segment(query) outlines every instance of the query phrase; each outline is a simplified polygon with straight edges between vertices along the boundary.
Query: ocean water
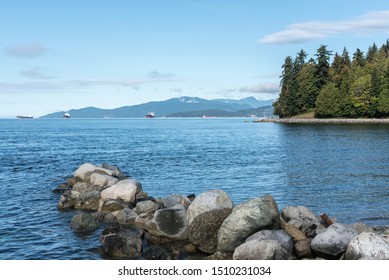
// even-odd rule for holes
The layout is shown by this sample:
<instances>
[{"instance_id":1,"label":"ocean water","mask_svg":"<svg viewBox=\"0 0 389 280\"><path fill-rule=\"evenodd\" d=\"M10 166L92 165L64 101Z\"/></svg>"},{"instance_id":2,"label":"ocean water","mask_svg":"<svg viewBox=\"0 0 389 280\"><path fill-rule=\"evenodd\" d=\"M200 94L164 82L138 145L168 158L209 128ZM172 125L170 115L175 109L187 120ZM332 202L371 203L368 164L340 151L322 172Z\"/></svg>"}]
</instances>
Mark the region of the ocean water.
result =
<instances>
[{"instance_id":1,"label":"ocean water","mask_svg":"<svg viewBox=\"0 0 389 280\"><path fill-rule=\"evenodd\" d=\"M155 197L176 193L187 194L198 194L209 189L224 189L236 204L266 194L272 194L280 209L288 205L305 205L317 214L324 212L343 223L362 222L372 226L389 224L389 125L287 125L271 123L254 123L240 119L66 119L0 120L0 259L102 259L99 250L99 231L85 235L74 234L70 227L70 220L76 211L62 212L55 208L60 195L51 191L70 176L79 165L85 162L116 164L125 173L140 181L145 191Z\"/></svg>"}]
</instances>

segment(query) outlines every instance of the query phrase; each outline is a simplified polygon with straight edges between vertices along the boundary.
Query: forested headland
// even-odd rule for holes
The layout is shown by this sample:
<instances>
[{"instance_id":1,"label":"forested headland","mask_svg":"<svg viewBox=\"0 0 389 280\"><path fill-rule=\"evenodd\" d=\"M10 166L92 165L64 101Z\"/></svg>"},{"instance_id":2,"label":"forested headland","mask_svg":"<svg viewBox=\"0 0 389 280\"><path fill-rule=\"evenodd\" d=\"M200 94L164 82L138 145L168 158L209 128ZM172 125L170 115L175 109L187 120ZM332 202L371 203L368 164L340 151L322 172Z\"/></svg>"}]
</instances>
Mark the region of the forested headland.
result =
<instances>
[{"instance_id":1,"label":"forested headland","mask_svg":"<svg viewBox=\"0 0 389 280\"><path fill-rule=\"evenodd\" d=\"M287 56L284 61L280 84L281 90L279 98L274 103L274 114L282 118L290 117L309 112L314 112L314 116L318 118L384 118L389 117L389 39L379 49L375 43L368 47L366 54L358 48L351 56L345 46L341 54L328 50L326 45L320 46L313 58L308 59L308 54L303 50L297 53L296 57Z\"/></svg>"}]
</instances>

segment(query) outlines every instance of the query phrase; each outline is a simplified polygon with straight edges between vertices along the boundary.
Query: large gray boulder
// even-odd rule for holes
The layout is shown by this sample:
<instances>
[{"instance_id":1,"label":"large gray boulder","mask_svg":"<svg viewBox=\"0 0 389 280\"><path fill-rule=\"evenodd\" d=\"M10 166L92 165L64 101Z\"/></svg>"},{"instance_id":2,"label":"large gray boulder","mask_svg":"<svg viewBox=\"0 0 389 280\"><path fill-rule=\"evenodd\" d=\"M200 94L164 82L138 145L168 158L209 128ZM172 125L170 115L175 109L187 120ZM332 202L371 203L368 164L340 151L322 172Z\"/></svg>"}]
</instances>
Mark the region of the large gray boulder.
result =
<instances>
[{"instance_id":1,"label":"large gray boulder","mask_svg":"<svg viewBox=\"0 0 389 280\"><path fill-rule=\"evenodd\" d=\"M135 220L138 215L136 212L128 208L124 208L124 209L118 211L116 215L116 220L119 224L124 225L133 225L135 224Z\"/></svg>"},{"instance_id":2,"label":"large gray boulder","mask_svg":"<svg viewBox=\"0 0 389 280\"><path fill-rule=\"evenodd\" d=\"M135 209L134 209L137 214L140 214L148 212L153 212L159 209L159 205L156 203L150 200L145 200L147 201L139 201L136 205Z\"/></svg>"},{"instance_id":3,"label":"large gray boulder","mask_svg":"<svg viewBox=\"0 0 389 280\"><path fill-rule=\"evenodd\" d=\"M67 190L61 196L59 200L57 205L58 209L67 210L74 208L74 207L78 201L82 194L77 191L73 191Z\"/></svg>"},{"instance_id":4,"label":"large gray boulder","mask_svg":"<svg viewBox=\"0 0 389 280\"><path fill-rule=\"evenodd\" d=\"M101 186L93 185L89 183L83 182L78 182L74 184L72 190L75 191L80 192L78 193L82 194L90 192L95 191L101 192L103 189L103 187Z\"/></svg>"},{"instance_id":5,"label":"large gray boulder","mask_svg":"<svg viewBox=\"0 0 389 280\"><path fill-rule=\"evenodd\" d=\"M142 191L142 187L140 183L132 179L126 179L120 181L116 184L103 190L101 193L101 197L103 201L109 199L119 199L128 202L134 202L136 197L136 194L141 191Z\"/></svg>"},{"instance_id":6,"label":"large gray boulder","mask_svg":"<svg viewBox=\"0 0 389 280\"><path fill-rule=\"evenodd\" d=\"M79 197L74 206L75 209L81 209L86 210L97 211L99 208L100 198L101 200L100 192L98 191L92 191L90 192L82 193Z\"/></svg>"},{"instance_id":7,"label":"large gray boulder","mask_svg":"<svg viewBox=\"0 0 389 280\"><path fill-rule=\"evenodd\" d=\"M104 213L108 213L113 212L127 208L128 208L129 205L125 201L112 199L107 199L103 201L103 203L100 208L100 211Z\"/></svg>"},{"instance_id":8,"label":"large gray boulder","mask_svg":"<svg viewBox=\"0 0 389 280\"><path fill-rule=\"evenodd\" d=\"M336 258L346 251L347 247L352 239L358 235L357 231L351 226L338 223L335 223L328 227L327 230L315 236L311 244L312 249L316 254L325 258Z\"/></svg>"},{"instance_id":9,"label":"large gray boulder","mask_svg":"<svg viewBox=\"0 0 389 280\"><path fill-rule=\"evenodd\" d=\"M73 174L74 177L79 180L84 181L88 174L92 172L98 167L91 163L85 163L78 167L78 168Z\"/></svg>"},{"instance_id":10,"label":"large gray boulder","mask_svg":"<svg viewBox=\"0 0 389 280\"><path fill-rule=\"evenodd\" d=\"M107 174L114 177L119 178L117 179L121 180L129 178L124 174L121 171L117 166L112 165L104 163L101 167L104 171ZM111 171L112 172L111 174L107 173L107 171Z\"/></svg>"},{"instance_id":11,"label":"large gray boulder","mask_svg":"<svg viewBox=\"0 0 389 280\"><path fill-rule=\"evenodd\" d=\"M348 245L347 250L345 254L345 259L350 260L366 259L383 260L389 260L389 242L385 241L385 239L378 235L374 233L368 232L364 232L352 239Z\"/></svg>"},{"instance_id":12,"label":"large gray boulder","mask_svg":"<svg viewBox=\"0 0 389 280\"><path fill-rule=\"evenodd\" d=\"M118 182L118 179L109 175L95 172L90 175L90 182L93 186L94 185L101 187L110 187L114 185Z\"/></svg>"},{"instance_id":13,"label":"large gray boulder","mask_svg":"<svg viewBox=\"0 0 389 280\"><path fill-rule=\"evenodd\" d=\"M272 228L279 220L279 215L278 208L276 203L271 195L266 195L261 197L249 200L235 207L232 212L223 222L219 230L217 240L218 241L217 250L220 251L233 252L235 248L242 244L246 239L248 237L254 233L263 229Z\"/></svg>"},{"instance_id":14,"label":"large gray boulder","mask_svg":"<svg viewBox=\"0 0 389 280\"><path fill-rule=\"evenodd\" d=\"M184 205L177 204L173 207L169 208L160 209L154 212L154 214L151 212L147 212L140 215L135 219L135 226L148 231L152 235L160 237L166 237L171 239L182 240L187 238L188 222L186 216L186 209Z\"/></svg>"},{"instance_id":15,"label":"large gray boulder","mask_svg":"<svg viewBox=\"0 0 389 280\"><path fill-rule=\"evenodd\" d=\"M136 259L140 256L142 249L143 230L141 230L129 227L125 228L113 227L115 228L106 228L102 233L101 237L100 237L102 253L105 258L114 259Z\"/></svg>"},{"instance_id":16,"label":"large gray boulder","mask_svg":"<svg viewBox=\"0 0 389 280\"><path fill-rule=\"evenodd\" d=\"M225 219L232 211L234 204L228 195L223 190L212 190L199 194L187 209L187 217L189 225L188 232L188 237L189 241L198 246L200 250L209 253L215 253L217 248L217 233L220 226Z\"/></svg>"},{"instance_id":17,"label":"large gray boulder","mask_svg":"<svg viewBox=\"0 0 389 280\"><path fill-rule=\"evenodd\" d=\"M71 221L71 227L75 232L79 233L83 233L90 232L95 230L99 227L99 223L93 215L89 213L79 213L74 216Z\"/></svg>"},{"instance_id":18,"label":"large gray boulder","mask_svg":"<svg viewBox=\"0 0 389 280\"><path fill-rule=\"evenodd\" d=\"M250 236L246 239L246 242L253 240L259 240L257 241L264 240L275 240L279 242L287 251L290 256L292 255L293 249L293 238L284 231L282 230L262 230Z\"/></svg>"},{"instance_id":19,"label":"large gray boulder","mask_svg":"<svg viewBox=\"0 0 389 280\"><path fill-rule=\"evenodd\" d=\"M287 250L279 241L273 240L260 240L254 239L249 241L242 244L236 248L233 254L233 259L236 260L287 260L290 255Z\"/></svg>"}]
</instances>

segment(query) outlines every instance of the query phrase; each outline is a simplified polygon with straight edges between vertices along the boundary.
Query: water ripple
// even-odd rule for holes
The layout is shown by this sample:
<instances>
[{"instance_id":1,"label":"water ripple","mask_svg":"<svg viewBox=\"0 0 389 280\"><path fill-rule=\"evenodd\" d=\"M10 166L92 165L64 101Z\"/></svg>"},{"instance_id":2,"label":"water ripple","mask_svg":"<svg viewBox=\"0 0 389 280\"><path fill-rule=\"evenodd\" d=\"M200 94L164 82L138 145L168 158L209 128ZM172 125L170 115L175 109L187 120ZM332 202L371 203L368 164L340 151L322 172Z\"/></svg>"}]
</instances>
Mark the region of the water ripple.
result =
<instances>
[{"instance_id":1,"label":"water ripple","mask_svg":"<svg viewBox=\"0 0 389 280\"><path fill-rule=\"evenodd\" d=\"M317 214L325 212L343 222L364 222L370 225L389 225L389 187L388 183L389 173L389 130L387 126L332 126L261 124L245 123L240 119L199 119L177 120L162 119L148 120L40 120L29 121L0 120L0 151L2 162L0 166L0 259L101 259L98 238L101 230L85 235L74 234L69 225L74 212L60 212L55 207L60 195L50 192L84 162L117 164L128 174L139 180L147 192L156 197L174 193L197 194L210 189L224 189L236 203L268 193L272 194L280 208L290 205L304 205L309 207Z\"/></svg>"}]
</instances>

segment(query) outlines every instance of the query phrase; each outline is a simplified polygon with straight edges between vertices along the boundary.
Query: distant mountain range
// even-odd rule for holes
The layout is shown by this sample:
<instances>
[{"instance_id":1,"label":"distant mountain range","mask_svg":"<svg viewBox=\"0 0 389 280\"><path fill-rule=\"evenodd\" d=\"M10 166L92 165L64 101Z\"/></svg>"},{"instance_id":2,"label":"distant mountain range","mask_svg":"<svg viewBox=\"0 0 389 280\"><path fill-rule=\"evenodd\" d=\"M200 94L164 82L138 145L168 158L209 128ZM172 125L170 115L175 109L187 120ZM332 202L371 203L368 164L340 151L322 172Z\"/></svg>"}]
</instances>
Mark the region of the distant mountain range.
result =
<instances>
[{"instance_id":1,"label":"distant mountain range","mask_svg":"<svg viewBox=\"0 0 389 280\"><path fill-rule=\"evenodd\" d=\"M228 99L219 99L209 100L196 97L185 97L174 98L163 101L152 102L131 106L126 106L113 109L103 109L92 107L88 107L80 109L74 109L67 111L72 118L141 118L150 112L155 112L156 117L196 117L205 115L218 117L229 116L241 116L258 115L258 111L252 109L267 107L267 110L261 110L261 117L263 112L272 115L272 102L275 100L258 100L253 97L248 97L240 100ZM43 116L40 118L62 118L65 112L61 111Z\"/></svg>"}]
</instances>

